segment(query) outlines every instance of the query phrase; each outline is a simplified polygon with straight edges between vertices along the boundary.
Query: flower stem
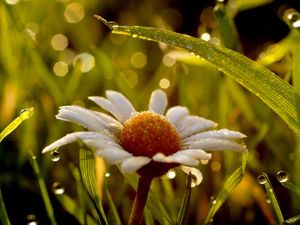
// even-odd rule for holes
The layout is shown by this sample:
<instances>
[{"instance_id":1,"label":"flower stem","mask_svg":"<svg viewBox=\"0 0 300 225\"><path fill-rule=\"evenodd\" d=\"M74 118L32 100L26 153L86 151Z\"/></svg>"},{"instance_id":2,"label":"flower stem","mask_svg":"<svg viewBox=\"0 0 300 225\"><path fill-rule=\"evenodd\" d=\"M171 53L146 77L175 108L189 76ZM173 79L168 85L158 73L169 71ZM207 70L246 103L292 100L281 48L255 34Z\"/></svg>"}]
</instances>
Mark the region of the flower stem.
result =
<instances>
[{"instance_id":1,"label":"flower stem","mask_svg":"<svg viewBox=\"0 0 300 225\"><path fill-rule=\"evenodd\" d=\"M129 225L136 225L140 224L147 199L153 177L145 176L140 176L138 186L136 195L134 201L128 224Z\"/></svg>"}]
</instances>

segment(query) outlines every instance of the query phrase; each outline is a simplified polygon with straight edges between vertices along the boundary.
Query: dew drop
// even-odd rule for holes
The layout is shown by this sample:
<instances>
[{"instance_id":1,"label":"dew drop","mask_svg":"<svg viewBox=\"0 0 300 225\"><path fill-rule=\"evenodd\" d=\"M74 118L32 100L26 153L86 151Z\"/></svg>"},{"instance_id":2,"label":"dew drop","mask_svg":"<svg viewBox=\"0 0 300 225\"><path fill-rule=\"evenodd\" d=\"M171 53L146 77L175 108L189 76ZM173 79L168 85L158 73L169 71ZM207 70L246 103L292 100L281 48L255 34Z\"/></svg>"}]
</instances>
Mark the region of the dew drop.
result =
<instances>
[{"instance_id":1,"label":"dew drop","mask_svg":"<svg viewBox=\"0 0 300 225\"><path fill-rule=\"evenodd\" d=\"M37 225L38 224L37 221L36 216L33 214L28 214L26 217L27 221L27 225Z\"/></svg>"},{"instance_id":2,"label":"dew drop","mask_svg":"<svg viewBox=\"0 0 300 225\"><path fill-rule=\"evenodd\" d=\"M266 202L269 204L271 204L271 200L268 198L266 198Z\"/></svg>"},{"instance_id":3,"label":"dew drop","mask_svg":"<svg viewBox=\"0 0 300 225\"><path fill-rule=\"evenodd\" d=\"M117 28L118 26L118 24L116 22L112 21L108 21L107 23L113 28Z\"/></svg>"},{"instance_id":4,"label":"dew drop","mask_svg":"<svg viewBox=\"0 0 300 225\"><path fill-rule=\"evenodd\" d=\"M191 188L195 188L193 187L197 186L197 177L196 176L192 174L191 177Z\"/></svg>"},{"instance_id":5,"label":"dew drop","mask_svg":"<svg viewBox=\"0 0 300 225\"><path fill-rule=\"evenodd\" d=\"M53 150L50 155L52 161L55 162L59 161L60 159L60 154L57 150Z\"/></svg>"},{"instance_id":6,"label":"dew drop","mask_svg":"<svg viewBox=\"0 0 300 225\"><path fill-rule=\"evenodd\" d=\"M276 176L277 180L281 183L284 183L288 181L288 174L284 171L280 171L278 172L277 172Z\"/></svg>"},{"instance_id":7,"label":"dew drop","mask_svg":"<svg viewBox=\"0 0 300 225\"><path fill-rule=\"evenodd\" d=\"M110 173L108 172L106 172L104 176L107 178L109 178L110 177Z\"/></svg>"},{"instance_id":8,"label":"dew drop","mask_svg":"<svg viewBox=\"0 0 300 225\"><path fill-rule=\"evenodd\" d=\"M292 9L287 9L284 13L284 18L288 25L292 26L294 28L300 28L300 16L299 12L298 12L294 9L290 8Z\"/></svg>"},{"instance_id":9,"label":"dew drop","mask_svg":"<svg viewBox=\"0 0 300 225\"><path fill-rule=\"evenodd\" d=\"M217 201L215 200L213 200L212 203L212 205L215 205Z\"/></svg>"},{"instance_id":10,"label":"dew drop","mask_svg":"<svg viewBox=\"0 0 300 225\"><path fill-rule=\"evenodd\" d=\"M64 187L58 182L54 182L52 186L52 188L53 192L57 195L60 195L64 193L65 191Z\"/></svg>"},{"instance_id":11,"label":"dew drop","mask_svg":"<svg viewBox=\"0 0 300 225\"><path fill-rule=\"evenodd\" d=\"M19 114L22 114L28 110L26 109L21 109Z\"/></svg>"},{"instance_id":12,"label":"dew drop","mask_svg":"<svg viewBox=\"0 0 300 225\"><path fill-rule=\"evenodd\" d=\"M135 38L139 35L135 34L130 35L133 37L131 38Z\"/></svg>"},{"instance_id":13,"label":"dew drop","mask_svg":"<svg viewBox=\"0 0 300 225\"><path fill-rule=\"evenodd\" d=\"M258 183L261 184L265 184L266 183L266 179L264 175L259 175L257 179Z\"/></svg>"}]
</instances>

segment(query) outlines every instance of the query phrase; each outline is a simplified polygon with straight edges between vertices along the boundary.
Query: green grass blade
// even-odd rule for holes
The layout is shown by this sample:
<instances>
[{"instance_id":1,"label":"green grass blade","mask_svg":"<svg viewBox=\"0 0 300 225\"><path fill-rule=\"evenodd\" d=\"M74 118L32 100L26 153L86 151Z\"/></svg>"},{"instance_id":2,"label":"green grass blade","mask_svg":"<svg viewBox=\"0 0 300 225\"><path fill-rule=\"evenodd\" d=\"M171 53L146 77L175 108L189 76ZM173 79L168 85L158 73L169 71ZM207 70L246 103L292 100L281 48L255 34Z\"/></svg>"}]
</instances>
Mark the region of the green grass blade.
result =
<instances>
[{"instance_id":1,"label":"green grass blade","mask_svg":"<svg viewBox=\"0 0 300 225\"><path fill-rule=\"evenodd\" d=\"M188 218L188 214L190 205L191 195L192 187L191 189L192 178L192 174L190 173L187 178L186 186L186 190L182 200L180 208L177 219L177 224L179 225L183 225L187 224Z\"/></svg>"},{"instance_id":2,"label":"green grass blade","mask_svg":"<svg viewBox=\"0 0 300 225\"><path fill-rule=\"evenodd\" d=\"M285 224L299 224L300 220L300 215L295 215L297 216L294 216L290 218L285 221Z\"/></svg>"},{"instance_id":3,"label":"green grass blade","mask_svg":"<svg viewBox=\"0 0 300 225\"><path fill-rule=\"evenodd\" d=\"M300 196L300 187L297 185L289 181L285 181L287 182L280 182L282 186L286 187L288 189L294 193Z\"/></svg>"},{"instance_id":4,"label":"green grass blade","mask_svg":"<svg viewBox=\"0 0 300 225\"><path fill-rule=\"evenodd\" d=\"M48 194L45 182L40 172L40 169L35 155L31 154L30 157L30 163L33 170L37 178L38 184L43 201L46 209L46 211L51 223L51 225L57 225L57 223L55 217L53 208Z\"/></svg>"},{"instance_id":5,"label":"green grass blade","mask_svg":"<svg viewBox=\"0 0 300 225\"><path fill-rule=\"evenodd\" d=\"M274 211L277 218L278 223L280 224L284 224L284 219L278 202L271 183L266 173L263 173L262 176L264 176L266 182L264 184L267 194L268 198L270 199L271 203L272 206Z\"/></svg>"},{"instance_id":6,"label":"green grass blade","mask_svg":"<svg viewBox=\"0 0 300 225\"><path fill-rule=\"evenodd\" d=\"M4 202L1 189L0 187L0 220L2 225L11 225L9 218L7 214L7 213Z\"/></svg>"},{"instance_id":7,"label":"green grass blade","mask_svg":"<svg viewBox=\"0 0 300 225\"><path fill-rule=\"evenodd\" d=\"M247 154L246 152L243 156L242 161L242 165L236 170L230 176L226 181L221 190L218 194L211 207L205 220L204 224L210 224L213 219L214 216L233 190L239 184L242 179L244 175L246 164L247 158Z\"/></svg>"},{"instance_id":8,"label":"green grass blade","mask_svg":"<svg viewBox=\"0 0 300 225\"><path fill-rule=\"evenodd\" d=\"M174 224L173 220L170 217L166 209L165 208L154 193L150 191L147 201L146 206L151 212L152 212L154 217L161 223L159 224L166 224L170 225ZM124 174L125 179L126 179L131 186L136 190L137 190L138 180L138 175L136 174Z\"/></svg>"},{"instance_id":9,"label":"green grass blade","mask_svg":"<svg viewBox=\"0 0 300 225\"><path fill-rule=\"evenodd\" d=\"M294 132L300 134L300 131L296 107L296 91L291 85L284 81L269 70L263 66L250 59L245 56L227 48L220 46L216 46L197 38L182 34L150 27L134 26L119 26L106 21L102 17L96 16L100 20L112 30L112 33L123 35L127 35L136 38L159 42L163 42L171 45L183 48L200 56L214 65L220 70L242 85L258 97L279 115Z\"/></svg>"},{"instance_id":10,"label":"green grass blade","mask_svg":"<svg viewBox=\"0 0 300 225\"><path fill-rule=\"evenodd\" d=\"M110 193L107 188L105 184L104 191L105 195L107 199L110 211L111 218L112 224L118 225L122 225L121 220L116 207Z\"/></svg>"},{"instance_id":11,"label":"green grass blade","mask_svg":"<svg viewBox=\"0 0 300 225\"><path fill-rule=\"evenodd\" d=\"M85 149L81 148L80 151L80 170L83 182L86 189L93 203L98 215L99 219L99 223L102 225L108 225L107 221L99 195L96 182L95 167L95 157L91 149Z\"/></svg>"},{"instance_id":12,"label":"green grass blade","mask_svg":"<svg viewBox=\"0 0 300 225\"><path fill-rule=\"evenodd\" d=\"M65 194L62 194L56 195L57 199L66 210L66 211L72 215L78 220L80 224L85 224L85 217L87 217L86 220L87 220L87 224L92 225L97 225L98 223L92 217L87 214L86 213L83 207L77 205L75 201L69 196L64 193Z\"/></svg>"},{"instance_id":13,"label":"green grass blade","mask_svg":"<svg viewBox=\"0 0 300 225\"><path fill-rule=\"evenodd\" d=\"M34 109L33 108L29 108L22 111L19 116L10 123L0 134L0 142L8 135L12 132L24 121L30 118L33 114Z\"/></svg>"}]
</instances>

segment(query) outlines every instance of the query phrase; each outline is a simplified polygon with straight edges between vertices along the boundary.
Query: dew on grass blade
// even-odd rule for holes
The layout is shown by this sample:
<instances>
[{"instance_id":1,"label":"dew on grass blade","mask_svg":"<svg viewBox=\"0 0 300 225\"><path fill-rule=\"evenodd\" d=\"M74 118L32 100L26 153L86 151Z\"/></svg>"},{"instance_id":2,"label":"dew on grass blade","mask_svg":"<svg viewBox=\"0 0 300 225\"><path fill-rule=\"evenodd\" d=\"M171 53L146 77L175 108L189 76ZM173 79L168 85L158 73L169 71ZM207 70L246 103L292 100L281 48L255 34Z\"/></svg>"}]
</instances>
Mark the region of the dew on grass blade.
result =
<instances>
[{"instance_id":1,"label":"dew on grass blade","mask_svg":"<svg viewBox=\"0 0 300 225\"><path fill-rule=\"evenodd\" d=\"M38 224L37 221L36 216L33 214L29 214L26 216L27 224L28 225L37 225Z\"/></svg>"},{"instance_id":2,"label":"dew on grass blade","mask_svg":"<svg viewBox=\"0 0 300 225\"><path fill-rule=\"evenodd\" d=\"M52 188L53 192L57 195L60 195L64 193L65 191L64 187L58 182L54 182L52 186Z\"/></svg>"},{"instance_id":3,"label":"dew on grass blade","mask_svg":"<svg viewBox=\"0 0 300 225\"><path fill-rule=\"evenodd\" d=\"M294 28L300 28L300 16L299 12L292 8L288 8L290 9L285 10L283 16L284 21L290 26Z\"/></svg>"},{"instance_id":4,"label":"dew on grass blade","mask_svg":"<svg viewBox=\"0 0 300 225\"><path fill-rule=\"evenodd\" d=\"M281 183L284 183L288 181L288 174L284 171L280 171L278 172L277 172L276 176L277 180Z\"/></svg>"},{"instance_id":5,"label":"dew on grass blade","mask_svg":"<svg viewBox=\"0 0 300 225\"><path fill-rule=\"evenodd\" d=\"M56 149L52 151L51 152L50 156L52 161L55 162L59 161L60 159L60 154Z\"/></svg>"},{"instance_id":6,"label":"dew on grass blade","mask_svg":"<svg viewBox=\"0 0 300 225\"><path fill-rule=\"evenodd\" d=\"M266 179L264 175L259 175L257 179L258 183L261 184L265 184L267 180Z\"/></svg>"},{"instance_id":7,"label":"dew on grass blade","mask_svg":"<svg viewBox=\"0 0 300 225\"><path fill-rule=\"evenodd\" d=\"M198 181L196 176L192 174L191 177L191 188L193 188L198 185L197 184Z\"/></svg>"},{"instance_id":8,"label":"dew on grass blade","mask_svg":"<svg viewBox=\"0 0 300 225\"><path fill-rule=\"evenodd\" d=\"M110 173L108 172L106 172L104 176L107 178L109 178L110 177Z\"/></svg>"}]
</instances>

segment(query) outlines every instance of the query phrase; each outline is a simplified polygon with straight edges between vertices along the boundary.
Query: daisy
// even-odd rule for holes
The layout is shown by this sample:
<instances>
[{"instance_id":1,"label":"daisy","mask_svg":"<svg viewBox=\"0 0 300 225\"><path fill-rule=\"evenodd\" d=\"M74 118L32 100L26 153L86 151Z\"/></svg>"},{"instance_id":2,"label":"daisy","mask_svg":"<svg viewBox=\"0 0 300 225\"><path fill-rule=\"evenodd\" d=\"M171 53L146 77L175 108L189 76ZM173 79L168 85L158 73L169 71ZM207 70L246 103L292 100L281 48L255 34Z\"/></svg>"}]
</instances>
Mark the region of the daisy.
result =
<instances>
[{"instance_id":1,"label":"daisy","mask_svg":"<svg viewBox=\"0 0 300 225\"><path fill-rule=\"evenodd\" d=\"M62 120L72 122L84 127L89 131L76 132L66 135L43 149L43 153L56 149L64 145L80 140L85 144L95 151L96 156L102 157L109 164L120 164L121 169L126 173L137 172L142 180L150 185L152 178L161 176L171 169L180 165L184 172L194 174L198 185L202 180L202 176L199 170L195 169L201 160L207 160L211 159L211 155L210 151L221 150L230 150L240 152L246 151L245 146L237 142L246 137L244 134L226 129L215 130L217 124L210 120L198 116L190 115L188 108L181 106L174 106L165 111L168 103L166 93L161 90L156 90L152 92L147 111L137 112L129 100L119 92L108 90L106 93L106 98L93 96L88 98L103 109L109 113L109 114L91 110L75 105L60 107L59 112L56 118ZM135 206L139 208L144 206Z\"/></svg>"}]
</instances>

